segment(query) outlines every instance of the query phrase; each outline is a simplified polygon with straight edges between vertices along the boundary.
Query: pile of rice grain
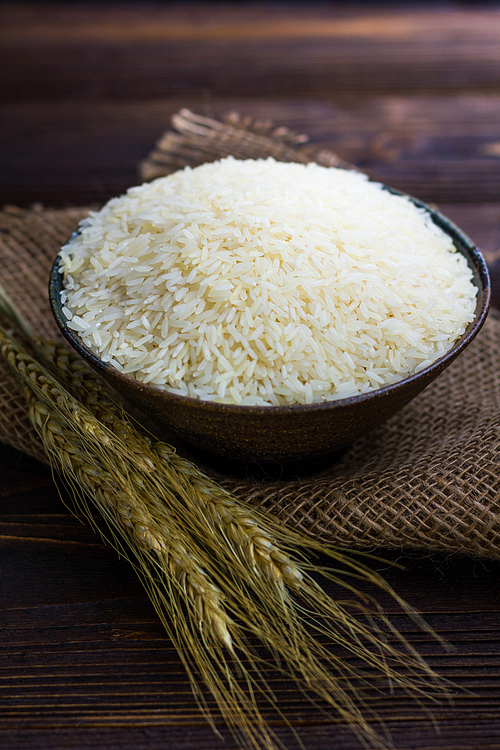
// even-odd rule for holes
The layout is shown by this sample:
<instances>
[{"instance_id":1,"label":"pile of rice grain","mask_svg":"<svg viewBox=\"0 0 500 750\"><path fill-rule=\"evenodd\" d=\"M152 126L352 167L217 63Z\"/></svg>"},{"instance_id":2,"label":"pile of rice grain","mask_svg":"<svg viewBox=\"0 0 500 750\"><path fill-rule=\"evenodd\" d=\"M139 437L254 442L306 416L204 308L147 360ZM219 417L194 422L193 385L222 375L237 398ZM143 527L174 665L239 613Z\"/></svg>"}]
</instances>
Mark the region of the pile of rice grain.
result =
<instances>
[{"instance_id":1,"label":"pile of rice grain","mask_svg":"<svg viewBox=\"0 0 500 750\"><path fill-rule=\"evenodd\" d=\"M249 405L308 403L341 398L381 387L422 369L446 352L473 318L476 293L466 261L428 215L404 197L394 196L358 173L310 164L280 163L272 159L240 161L230 158L188 169L129 190L83 222L80 235L61 249L65 286L62 299L68 324L92 351L124 373L176 393L219 402Z\"/></svg>"}]
</instances>

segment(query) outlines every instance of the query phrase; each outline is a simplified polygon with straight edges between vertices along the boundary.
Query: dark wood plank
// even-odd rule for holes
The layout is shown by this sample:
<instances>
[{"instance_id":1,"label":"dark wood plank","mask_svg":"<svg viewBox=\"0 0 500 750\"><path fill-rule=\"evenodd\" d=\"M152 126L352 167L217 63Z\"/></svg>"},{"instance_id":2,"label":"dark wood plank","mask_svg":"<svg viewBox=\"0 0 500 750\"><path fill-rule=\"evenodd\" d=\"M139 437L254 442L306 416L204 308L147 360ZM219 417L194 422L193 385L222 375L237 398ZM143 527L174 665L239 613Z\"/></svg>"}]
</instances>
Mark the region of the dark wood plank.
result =
<instances>
[{"instance_id":1,"label":"dark wood plank","mask_svg":"<svg viewBox=\"0 0 500 750\"><path fill-rule=\"evenodd\" d=\"M273 96L329 97L340 92L390 92L498 89L500 82L500 14L497 8L485 9L411 5L400 8L352 7L342 4L289 7L285 6L218 5L215 13L210 5L174 4L123 8L104 5L53 6L48 13L28 4L11 5L2 10L2 49L0 53L0 93L13 100L140 98L199 95L203 90L214 96Z\"/></svg>"},{"instance_id":2,"label":"dark wood plank","mask_svg":"<svg viewBox=\"0 0 500 750\"><path fill-rule=\"evenodd\" d=\"M86 748L105 748L111 750L237 750L233 741L224 734L224 742L207 734L205 730L197 727L181 730L174 728L150 728L136 729L124 728L119 732L104 727L99 729L60 730L49 732L42 730L26 731L19 735L6 735L6 750L41 750L57 748L57 750L82 750ZM490 733L487 722L477 720L443 724L440 736L429 724L408 721L406 731L397 731L394 722L389 722L388 727L391 731L394 745L399 750L432 749L441 750L498 750L500 738L497 734ZM307 750L360 750L360 744L343 728L324 726L316 726L297 730ZM289 733L278 730L276 735L286 743L287 750L302 750L294 738L289 738ZM421 744L415 745L410 738L418 736L422 738Z\"/></svg>"},{"instance_id":3,"label":"dark wood plank","mask_svg":"<svg viewBox=\"0 0 500 750\"><path fill-rule=\"evenodd\" d=\"M439 209L462 229L482 252L490 265L497 263L500 259L500 203L480 204L439 203Z\"/></svg>"},{"instance_id":4,"label":"dark wood plank","mask_svg":"<svg viewBox=\"0 0 500 750\"><path fill-rule=\"evenodd\" d=\"M313 144L331 149L366 172L375 179L431 202L496 202L500 197L500 94L454 96L375 96L338 98L335 102L309 102L301 100L233 99L170 99L165 101L85 102L3 104L0 108L0 125L3 135L0 151L0 202L27 206L38 201L51 206L103 202L138 181L138 165L170 122L173 113L186 105L198 113L219 117L232 110L258 118L269 119L309 135Z\"/></svg>"}]
</instances>

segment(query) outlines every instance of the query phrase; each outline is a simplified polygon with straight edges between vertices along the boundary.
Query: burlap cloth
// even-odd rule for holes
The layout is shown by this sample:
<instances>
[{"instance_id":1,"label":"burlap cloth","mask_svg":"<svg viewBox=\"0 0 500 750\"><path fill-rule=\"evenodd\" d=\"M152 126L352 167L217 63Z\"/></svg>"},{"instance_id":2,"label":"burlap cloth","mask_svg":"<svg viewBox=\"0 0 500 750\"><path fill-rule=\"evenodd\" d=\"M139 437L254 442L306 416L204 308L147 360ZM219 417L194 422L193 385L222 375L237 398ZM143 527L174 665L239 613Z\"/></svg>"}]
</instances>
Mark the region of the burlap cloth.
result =
<instances>
[{"instance_id":1,"label":"burlap cloth","mask_svg":"<svg viewBox=\"0 0 500 750\"><path fill-rule=\"evenodd\" d=\"M355 547L414 548L430 551L454 552L493 558L500 557L500 315L493 311L477 339L439 379L390 421L354 444L339 458L319 473L296 480L267 482L216 476L224 485L246 500L267 507L292 526L299 527L327 541ZM0 254L3 271L2 282L34 329L47 336L58 337L47 300L47 281L51 263L63 243L88 211L84 208L52 210L5 207L0 214ZM305 145L305 137L297 136L283 128L272 130L270 124L239 120L234 114L224 124L182 112L173 121L177 131L166 134L140 170L146 180L190 163L194 164L231 154L240 158L272 155L281 160L306 161L313 159L329 166L342 163L331 152L316 152ZM46 458L39 440L30 427L22 391L5 362L0 360L0 440L45 462Z\"/></svg>"}]
</instances>

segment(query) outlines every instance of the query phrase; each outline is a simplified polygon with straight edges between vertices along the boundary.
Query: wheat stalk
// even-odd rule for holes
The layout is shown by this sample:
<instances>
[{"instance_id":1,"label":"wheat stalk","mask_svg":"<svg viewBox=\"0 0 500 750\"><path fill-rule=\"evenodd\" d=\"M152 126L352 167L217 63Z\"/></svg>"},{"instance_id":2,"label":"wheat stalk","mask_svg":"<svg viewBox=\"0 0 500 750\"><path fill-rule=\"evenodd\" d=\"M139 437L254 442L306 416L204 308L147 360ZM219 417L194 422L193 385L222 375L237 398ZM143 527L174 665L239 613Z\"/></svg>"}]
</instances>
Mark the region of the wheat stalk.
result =
<instances>
[{"instance_id":1,"label":"wheat stalk","mask_svg":"<svg viewBox=\"0 0 500 750\"><path fill-rule=\"evenodd\" d=\"M295 651L298 649L296 632L300 622L293 611L294 602L285 597L284 585L299 593L313 611L322 611L325 618L334 616L337 624L349 622L348 637L352 637L352 620L309 578L304 586L304 574L307 567L302 563L303 568L284 551L283 545L301 547L326 555L347 567L343 575L352 574L386 589L409 615L424 629L430 630L418 615L386 585L385 581L360 563L335 550L329 549L299 534L283 529L275 522L235 498L204 474L191 462L179 456L171 446L162 442L153 442L147 437L139 434L120 405L112 399L98 376L91 371L82 360L58 343L38 338L37 345L44 358L69 385L72 391L88 405L96 416L108 424L111 430L133 449L140 466L152 470L159 456L163 465L155 468L180 497L180 504L175 509L185 519L188 508L201 519L201 528L197 531L203 535L219 529L224 546L217 545L214 552L218 555L230 553L227 566L239 561L238 573L241 578L247 578L266 603L272 597L272 616L276 618L278 611L282 611L284 632L293 639ZM373 599L371 604L388 629L411 653L420 669L426 670L426 666L415 650L396 632ZM327 571L322 571L335 583L345 588L347 582ZM261 592L255 579L261 577L272 585ZM337 641L349 649L351 643L337 633ZM308 640L308 636L302 632L300 640L303 647ZM371 633L365 629L362 637L372 640ZM278 545L276 538L281 538L282 545ZM318 633L325 631L318 626ZM313 565L309 570L317 572Z\"/></svg>"},{"instance_id":2,"label":"wheat stalk","mask_svg":"<svg viewBox=\"0 0 500 750\"><path fill-rule=\"evenodd\" d=\"M445 690L435 674L392 626L374 599L363 595L357 602L332 600L309 575L322 569L303 561L294 561L286 550L294 547L325 552L322 546L244 506L164 444L155 443L137 433L120 408L105 393L97 378L86 370L85 365L57 345L38 342L36 355L43 356L91 410L87 410L0 329L1 348L27 387L32 418L52 460L57 463L69 481L86 515L91 517L79 488L95 499L102 514L139 557L139 571L150 596L187 669L200 705L204 706L191 665L208 685L229 727L242 726L241 743L254 748L274 748L272 737L255 704L256 689L274 705L266 685L259 679L259 665L269 667L250 649L244 634L257 637L268 648L280 673L291 676L314 704L314 693L348 722L363 741L380 748L388 745L375 731L367 717L374 715L357 684L370 681L360 668L335 655L310 633L329 638L379 673L389 682L423 700L433 690L442 695ZM341 573L329 572L330 578L359 597L359 592L344 579L349 576L373 582L394 594L378 575L337 551L328 550L330 558L348 567ZM229 651L250 692L247 696L238 684L224 650ZM176 534L181 546L173 556L166 540ZM198 561L188 579L184 564L187 556ZM191 618L186 624L183 612L185 599ZM210 584L196 575L207 570ZM253 666L253 674L246 669L240 657ZM74 453L68 457L67 445L74 445ZM404 647L402 651L391 643L391 638ZM287 595L285 583L295 594ZM33 343L28 329L24 337ZM117 504L124 510L117 515Z\"/></svg>"},{"instance_id":3,"label":"wheat stalk","mask_svg":"<svg viewBox=\"0 0 500 750\"><path fill-rule=\"evenodd\" d=\"M62 473L73 492L77 505L93 523L91 511L87 508L87 498L91 499L114 532L113 543L136 568L185 666L198 702L211 722L211 717L196 681L193 666L208 686L229 726L237 735L239 727L244 734L238 738L243 746L272 749L276 746L258 710L252 692L248 696L239 684L224 653L225 646L249 686L255 682L235 652L233 642L241 647L243 642L239 629L224 609L225 597L206 574L206 558L199 561L196 547L163 506L155 509L159 518L153 518L146 506L149 488L138 472L135 457L111 432L66 391L0 327L0 350L23 383L31 421L41 438L52 464ZM189 617L187 621L183 610L186 604Z\"/></svg>"},{"instance_id":4,"label":"wheat stalk","mask_svg":"<svg viewBox=\"0 0 500 750\"><path fill-rule=\"evenodd\" d=\"M303 584L306 565L300 565L284 550L284 546L306 549L324 555L345 566L358 578L366 579L389 592L421 628L431 632L423 621L382 579L361 563L296 532L284 528L272 519L238 500L203 473L191 462L178 455L173 447L163 442L153 442L146 436L139 434L119 403L113 399L96 374L92 372L80 358L58 343L37 337L36 342L39 352L78 397L127 444L133 446L139 465L151 471L155 465L155 459L159 457L163 465L158 468L163 477L181 497L180 513L185 517L186 506L199 515L202 523L201 534L219 529L225 549L244 565L238 569L241 576L249 575L255 585L254 575L260 574L271 583L278 586L280 599L284 585L311 597L331 615L331 600L324 597L323 590L309 581L305 590ZM345 587L346 582L328 571L322 571L336 584ZM384 623L391 629L387 619ZM281 539L281 546L277 542L277 538Z\"/></svg>"},{"instance_id":5,"label":"wheat stalk","mask_svg":"<svg viewBox=\"0 0 500 750\"><path fill-rule=\"evenodd\" d=\"M83 362L58 343L37 338L37 345L45 360L68 385L73 393L87 405L98 418L107 423L112 431L137 451L137 455L146 460L148 466L152 467L151 452L161 460L174 489L194 511L201 515L202 521L206 528L219 528L238 559L252 571L260 574L277 585L287 585L292 588L300 587L303 577L297 564L277 545L273 535L265 526L265 519L235 498L197 469L193 463L179 456L171 446L163 442L154 442L138 433L119 404L111 398L99 379Z\"/></svg>"},{"instance_id":6,"label":"wheat stalk","mask_svg":"<svg viewBox=\"0 0 500 750\"><path fill-rule=\"evenodd\" d=\"M156 532L157 524L144 509L133 501L134 488L129 485L130 475L136 467L133 453L121 442L115 443L116 437L49 375L0 328L0 348L10 365L26 386L26 395L32 423L43 441L48 454L69 481L92 498L103 515L121 534L126 543L135 553L139 552L139 570L146 573L145 582L154 603L158 605L158 589L152 582L158 570L157 558L147 574L151 551L160 559L165 557L167 545ZM188 575L198 596L191 598L191 610L202 616L198 608L200 589L207 590L206 580L199 584L200 567L193 571L191 562L197 551L190 539L188 555L179 560L180 551L177 546L174 566L169 559L166 571L169 575L168 597L159 596L174 622L174 628L161 608L162 620L175 643L182 642L214 696L229 726L241 726L245 734L244 739L254 748L274 747L270 734L261 717L251 693L248 699L231 673L228 662L213 638L210 644L193 627L188 633L183 625L182 604L178 593L189 594L190 586L181 586L180 581ZM228 588L232 608L243 624L243 629L262 640L294 666L297 671L306 673L306 679L302 679L302 689L312 688L318 695L326 700L350 723L356 722L356 731L365 737L370 736L372 744L383 747L353 699L337 684L332 694L332 681L329 673L318 666L312 669L308 653L295 653L284 638L276 640L275 624L255 606L251 597L229 583ZM238 647L247 657L252 655L230 617L220 618L220 611L217 606L217 618L210 619L212 628L215 619L222 620L223 631L231 629ZM231 640L229 645L248 686L266 693L235 655ZM167 529L173 534L183 534L178 526L170 527L165 522L165 509L157 507L161 514L163 531ZM149 495L145 475L141 489L142 503ZM179 652L191 677L190 664L179 648ZM204 610L213 608L213 600ZM214 635L220 639L216 627Z\"/></svg>"},{"instance_id":7,"label":"wheat stalk","mask_svg":"<svg viewBox=\"0 0 500 750\"><path fill-rule=\"evenodd\" d=\"M125 482L117 483L116 472L110 473L104 460L99 467L87 460L85 450L78 438L67 429L57 412L46 405L62 399L67 396L44 374L39 365L17 349L13 343L3 342L2 351L11 365L29 385L27 397L31 422L39 434L43 434L43 441L52 459L59 462L66 476L77 482L84 492L93 498L98 509L110 519L115 527L123 532L142 553L150 556L166 570L185 596L191 611L198 618L199 624L205 631L231 649L232 645L228 629L229 619L222 606L222 595L210 580L195 556L187 551L181 540L183 535L174 518L168 518L170 534L168 539L142 503L137 501L141 488L136 486L133 473L129 474L130 489L125 486ZM75 402L69 401L68 406L71 411L70 419L75 420L86 433L104 449L109 445L110 438L106 431ZM39 400L40 392L45 395L44 402Z\"/></svg>"}]
</instances>

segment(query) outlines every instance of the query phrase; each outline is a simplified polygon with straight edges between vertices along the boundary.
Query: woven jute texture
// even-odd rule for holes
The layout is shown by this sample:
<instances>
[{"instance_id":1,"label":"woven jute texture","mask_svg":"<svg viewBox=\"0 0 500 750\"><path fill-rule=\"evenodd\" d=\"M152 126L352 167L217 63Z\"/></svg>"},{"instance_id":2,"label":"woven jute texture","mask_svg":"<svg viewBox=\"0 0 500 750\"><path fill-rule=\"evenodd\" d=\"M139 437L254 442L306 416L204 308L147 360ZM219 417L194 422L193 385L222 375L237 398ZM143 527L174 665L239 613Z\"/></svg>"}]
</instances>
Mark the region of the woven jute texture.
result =
<instances>
[{"instance_id":1,"label":"woven jute texture","mask_svg":"<svg viewBox=\"0 0 500 750\"><path fill-rule=\"evenodd\" d=\"M387 423L357 442L320 472L292 481L263 481L236 479L211 472L222 484L242 498L269 509L290 526L299 527L326 541L359 548L409 548L500 558L500 315L493 311L476 340L437 381ZM47 281L51 263L63 243L88 211L84 208L61 210L24 210L6 207L0 214L0 254L3 272L2 283L33 328L45 336L59 337L48 306ZM288 160L304 161L314 159L328 165L340 164L333 154L305 151L304 139L284 129L273 130L269 123L240 122L234 114L223 124L182 111L173 122L178 131L165 136L142 167L143 177L159 176L186 164L195 164L230 153L239 157L269 155ZM5 362L0 360L0 440L45 461L42 445L29 424L23 393Z\"/></svg>"}]
</instances>

